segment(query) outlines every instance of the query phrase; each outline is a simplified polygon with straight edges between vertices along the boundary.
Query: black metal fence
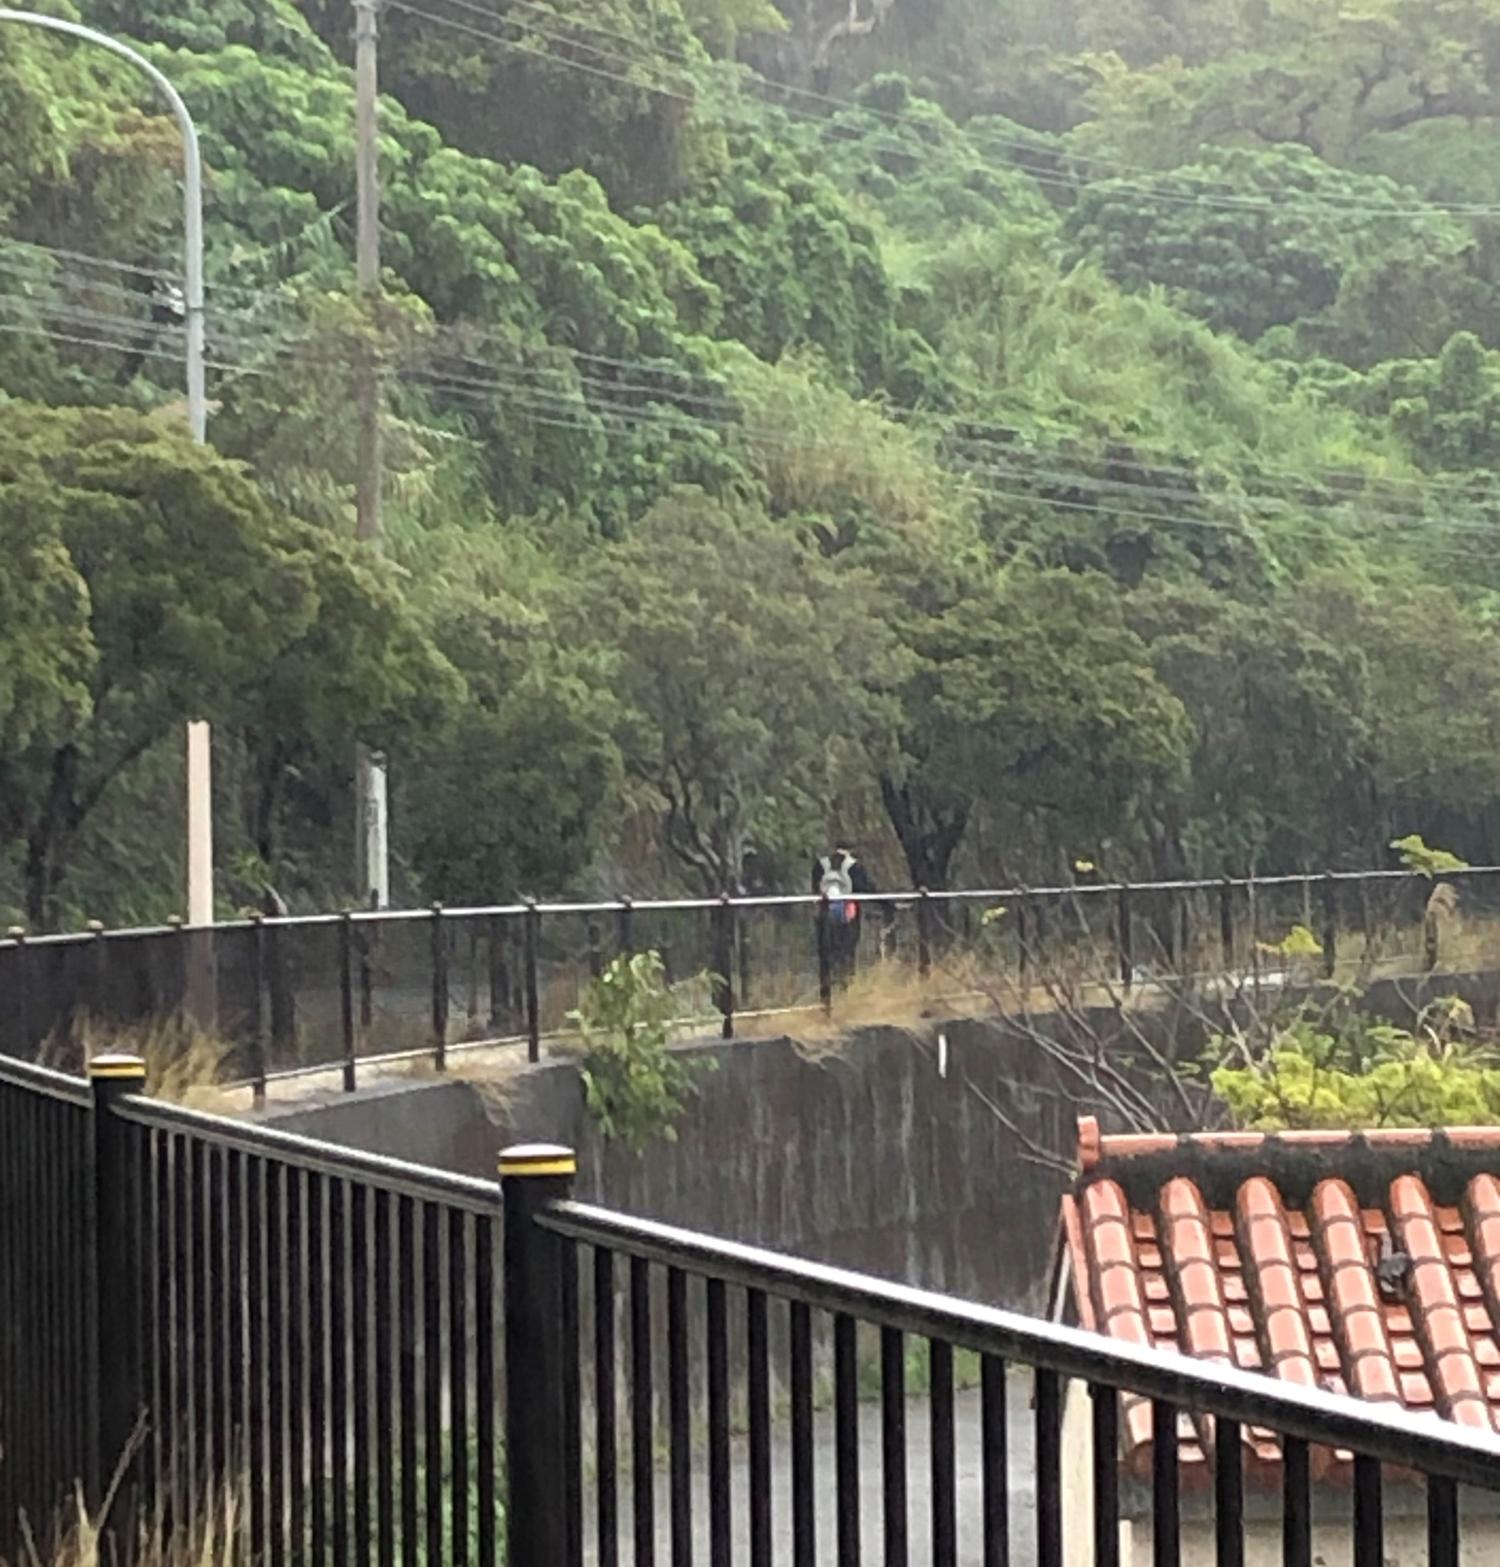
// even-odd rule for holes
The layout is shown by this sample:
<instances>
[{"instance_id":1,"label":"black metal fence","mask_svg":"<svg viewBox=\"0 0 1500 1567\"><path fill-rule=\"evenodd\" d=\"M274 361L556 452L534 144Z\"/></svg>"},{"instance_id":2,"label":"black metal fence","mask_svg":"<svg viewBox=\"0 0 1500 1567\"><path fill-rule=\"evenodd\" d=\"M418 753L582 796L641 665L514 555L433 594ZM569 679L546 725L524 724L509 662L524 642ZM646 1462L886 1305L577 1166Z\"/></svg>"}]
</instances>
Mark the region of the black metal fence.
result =
<instances>
[{"instance_id":1,"label":"black metal fence","mask_svg":"<svg viewBox=\"0 0 1500 1567\"><path fill-rule=\"evenodd\" d=\"M1199 1442L1212 1461L1216 1561L1234 1567L1248 1560L1242 1433L1279 1434L1283 1561L1309 1567L1330 1511L1313 1507L1315 1457L1353 1464L1347 1531L1355 1567L1383 1567L1383 1503L1396 1487L1421 1488L1432 1567L1459 1567L1464 1487L1500 1488L1500 1437L1352 1400L573 1203L567 1149L509 1149L498 1187L179 1109L141 1097L141 1062L110 1056L91 1062L91 1084L15 1063L0 1063L0 1560L49 1560L75 1484L107 1535L103 1557L131 1567L142 1542L220 1542L190 1559L368 1567L623 1566L851 1567L861 1562L1120 1567L1121 1519L1133 1480L1121 1467L1121 1429L1149 1410L1152 1452L1145 1509L1156 1567L1182 1562L1180 1443Z\"/></svg>"},{"instance_id":2,"label":"black metal fence","mask_svg":"<svg viewBox=\"0 0 1500 1567\"><path fill-rule=\"evenodd\" d=\"M1258 1554L1248 1525L1246 1435L1280 1449L1279 1558L1289 1567L1351 1558L1355 1567L1385 1567L1384 1499L1394 1489L1421 1493L1426 1547L1398 1559L1458 1567L1464 1523L1461 1488L1500 1489L1500 1437L1223 1366L1190 1359L569 1202L565 1175L529 1198L505 1257L528 1292L527 1353L512 1391L516 1443L525 1442L525 1487L513 1491L511 1538L517 1563L732 1567L908 1566L1063 1567L1064 1562L1120 1567L1127 1510L1139 1528L1130 1560L1168 1567L1208 1560L1208 1546L1190 1550L1183 1534L1184 1449L1199 1442L1212 1463L1212 1558L1222 1567L1243 1567ZM1122 1423L1144 1416L1149 1436L1145 1496L1130 1508L1136 1478L1122 1467ZM1345 1497L1313 1494L1313 1476L1341 1465L1352 1471ZM661 1452L658 1387L665 1382L665 1446ZM960 1390L965 1364L978 1388Z\"/></svg>"},{"instance_id":3,"label":"black metal fence","mask_svg":"<svg viewBox=\"0 0 1500 1567\"><path fill-rule=\"evenodd\" d=\"M126 1033L131 1047L191 1030L225 1054L217 1075L263 1086L268 1077L317 1069L338 1072L352 1089L362 1059L425 1055L441 1068L455 1050L508 1041L538 1060L547 1041L565 1034L587 984L616 956L649 948L661 954L669 980L690 982L699 1016L729 1038L751 1018L836 1007L848 984L983 992L1005 1009L1024 1008L1040 988L1092 989L1105 997L1142 986L1258 987L1282 983L1290 972L1346 979L1486 962L1500 927L1500 869L1471 869L1431 879L1402 872L1350 872L1275 878L878 895L864 900L857 949L850 961L817 897L741 898L369 912L232 922L198 930L177 926L0 939L0 1053L77 1069L87 1047Z\"/></svg>"},{"instance_id":4,"label":"black metal fence","mask_svg":"<svg viewBox=\"0 0 1500 1567\"><path fill-rule=\"evenodd\" d=\"M495 1564L502 1556L495 1316L499 1194L497 1185L345 1150L140 1098L144 1067L129 1057L102 1057L90 1064L91 1083L0 1061L0 1252L6 1354L0 1372L0 1561L20 1562L34 1546L42 1563L83 1506L96 1520L107 1503L127 1565L138 1540L221 1544L180 1559L314 1562Z\"/></svg>"}]
</instances>

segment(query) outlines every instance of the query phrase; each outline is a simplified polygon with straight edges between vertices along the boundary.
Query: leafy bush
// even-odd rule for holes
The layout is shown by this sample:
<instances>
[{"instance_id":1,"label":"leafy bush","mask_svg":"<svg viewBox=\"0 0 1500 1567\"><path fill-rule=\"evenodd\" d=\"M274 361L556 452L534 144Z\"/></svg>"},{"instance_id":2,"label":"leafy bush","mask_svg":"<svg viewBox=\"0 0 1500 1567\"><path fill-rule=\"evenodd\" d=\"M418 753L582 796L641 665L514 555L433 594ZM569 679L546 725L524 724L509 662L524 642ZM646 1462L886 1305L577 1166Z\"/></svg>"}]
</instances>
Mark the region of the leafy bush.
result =
<instances>
[{"instance_id":1,"label":"leafy bush","mask_svg":"<svg viewBox=\"0 0 1500 1567\"><path fill-rule=\"evenodd\" d=\"M569 1016L579 1027L585 1050L581 1074L588 1107L608 1138L620 1140L638 1154L655 1138L676 1141L676 1124L695 1091L698 1077L714 1068L714 1062L689 1060L669 1049L670 1028L684 1014L683 993L687 988L668 985L660 953L652 950L617 958L590 985L579 1008Z\"/></svg>"},{"instance_id":2,"label":"leafy bush","mask_svg":"<svg viewBox=\"0 0 1500 1567\"><path fill-rule=\"evenodd\" d=\"M1413 1032L1351 1010L1313 1017L1304 1010L1273 1030L1268 1047L1253 1053L1242 1039L1217 1038L1210 1044L1211 1084L1239 1127L1256 1130L1457 1126L1500 1122L1500 1061L1467 1036L1474 1021L1466 1003L1448 997L1427 1007Z\"/></svg>"}]
</instances>

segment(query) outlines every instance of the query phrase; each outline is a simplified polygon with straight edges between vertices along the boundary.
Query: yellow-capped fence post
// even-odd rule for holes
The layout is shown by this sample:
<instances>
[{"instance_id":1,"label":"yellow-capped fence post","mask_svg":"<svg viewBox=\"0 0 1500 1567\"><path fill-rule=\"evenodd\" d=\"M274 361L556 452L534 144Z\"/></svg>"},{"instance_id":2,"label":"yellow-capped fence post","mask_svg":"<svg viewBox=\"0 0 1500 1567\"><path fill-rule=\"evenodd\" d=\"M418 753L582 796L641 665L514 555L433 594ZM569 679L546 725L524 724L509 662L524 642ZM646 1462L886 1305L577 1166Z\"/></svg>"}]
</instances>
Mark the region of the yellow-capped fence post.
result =
<instances>
[{"instance_id":1,"label":"yellow-capped fence post","mask_svg":"<svg viewBox=\"0 0 1500 1567\"><path fill-rule=\"evenodd\" d=\"M111 1505L102 1526L114 1535L110 1558L126 1562L135 1543L139 1493L139 1455L144 1438L147 1403L144 1376L143 1336L148 1329L142 1298L143 1268L140 1179L133 1154L139 1145L139 1134L115 1112L122 1099L145 1090L145 1062L135 1055L105 1054L90 1059L87 1070L93 1094L94 1334L95 1441L85 1490L96 1517L108 1497Z\"/></svg>"},{"instance_id":2,"label":"yellow-capped fence post","mask_svg":"<svg viewBox=\"0 0 1500 1567\"><path fill-rule=\"evenodd\" d=\"M576 1254L574 1245L537 1222L549 1204L570 1197L577 1163L573 1150L545 1144L508 1147L500 1156L504 1240L503 1267L509 1560L527 1567L568 1567L578 1560L581 1520L578 1427L578 1355Z\"/></svg>"}]
</instances>

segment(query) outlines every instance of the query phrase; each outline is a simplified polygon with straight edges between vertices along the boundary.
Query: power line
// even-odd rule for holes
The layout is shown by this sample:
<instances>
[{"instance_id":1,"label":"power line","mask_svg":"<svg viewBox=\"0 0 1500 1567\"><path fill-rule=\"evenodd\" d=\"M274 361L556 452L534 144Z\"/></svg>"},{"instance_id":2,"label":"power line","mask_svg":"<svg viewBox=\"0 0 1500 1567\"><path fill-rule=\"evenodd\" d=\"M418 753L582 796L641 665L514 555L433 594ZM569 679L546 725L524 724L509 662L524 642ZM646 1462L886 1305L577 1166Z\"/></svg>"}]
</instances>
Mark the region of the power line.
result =
<instances>
[{"instance_id":1,"label":"power line","mask_svg":"<svg viewBox=\"0 0 1500 1567\"><path fill-rule=\"evenodd\" d=\"M1109 178L1147 201L1228 211L1288 212L1300 210L1382 218L1424 218L1439 214L1466 217L1500 216L1500 207L1492 204L1422 202L1419 206L1372 205L1368 200L1325 193L1306 201L1281 197L1261 199L1240 194L1226 181L1192 175L1197 191L1161 190L1159 181L1182 176L1179 170L1156 170L1059 149L1058 156L1066 162L1091 165L1108 172L1086 180L1043 164L1028 164L1023 157L1038 155L1035 143L987 132L980 136L950 120L952 134L976 150L985 145L1009 148L1004 164L1005 170L1027 174L1038 183L1074 192L1086 185ZM524 26L616 63L636 67L664 59L698 70L702 66L686 57L574 18L567 18L569 25L626 42L646 55L644 59L581 43L578 39L541 30L471 0L446 0L501 26ZM738 66L739 79L774 97L788 96L845 114L861 116L901 129L928 129L911 116L800 87L776 83L744 66ZM611 74L433 12L422 10L402 0L391 0L399 10L484 38L500 47L549 56L561 65L606 75ZM904 154L928 161L945 151L923 140L893 144ZM828 115L797 111L779 103L775 106L790 117L828 128ZM626 85L680 99L685 95L615 74ZM510 0L529 9L546 11L531 0ZM1214 196L1215 185L1228 194Z\"/></svg>"},{"instance_id":2,"label":"power line","mask_svg":"<svg viewBox=\"0 0 1500 1567\"><path fill-rule=\"evenodd\" d=\"M1472 479L1375 475L1346 467L1316 464L1305 468L1240 458L1233 461L1236 471L1249 469L1303 483L1314 482L1377 484L1421 494L1447 494L1463 500L1475 498ZM888 402L881 411L897 422L913 424L940 438L972 446L991 440L1002 446L1029 436L1021 427L943 414ZM634 360L557 348L579 361L649 376L670 378L701 385L707 372L697 372L659 361ZM174 273L7 238L2 244L78 264L171 281ZM1198 478L1203 474L1203 464L1185 461L1175 452L1155 453L1132 442L1136 456L1105 458L1112 466L1153 474L1174 470ZM457 338L467 346L499 343L512 353L516 347L512 336L459 323L438 323L432 333ZM209 294L231 294L284 311L294 307L283 291L250 289L241 285L220 285ZM113 289L132 298L144 297L132 290L88 279L89 289ZM680 401L709 402L700 392L666 394ZM656 393L659 388L633 384L628 389ZM722 406L740 406L734 399L714 399ZM534 373L567 374L538 367ZM478 363L474 355L457 356Z\"/></svg>"},{"instance_id":3,"label":"power line","mask_svg":"<svg viewBox=\"0 0 1500 1567\"><path fill-rule=\"evenodd\" d=\"M658 96L690 104L695 101L692 96L635 80L620 73L558 56L550 50L502 38L490 32L420 8L403 0L386 0L389 9L403 12L481 38L513 51L551 60L558 65ZM620 63L633 64L637 62L622 59Z\"/></svg>"},{"instance_id":4,"label":"power line","mask_svg":"<svg viewBox=\"0 0 1500 1567\"><path fill-rule=\"evenodd\" d=\"M740 399L703 397L636 384L621 384L553 367L490 366L468 357L465 362L485 370L485 375L465 375L446 367L402 362L397 376L443 394L505 395L511 409L548 398L551 406L675 421L687 428L733 427L749 445L862 454L864 447L807 436L785 436L755 427L756 408ZM1097 469L1122 466L1104 459L1094 465L1056 466L1058 454L1044 451L1018 452L1009 444L949 434L936 437L963 479L983 475L1102 494L1172 501L1208 502L1250 512L1265 521L1288 509L1328 511L1335 506L1362 506L1384 521L1423 526L1429 519L1420 514L1393 509L1368 491L1333 498L1206 489L1197 481L1191 489L1112 476ZM216 321L212 339L221 349L258 352L304 364L346 370L351 355L319 353L315 343L220 330ZM77 306L51 305L0 295L0 309L30 308L67 324L118 333L150 328L150 322ZM184 329L167 323L151 334L156 342L179 340ZM107 345L125 353L136 349L137 337L129 341L113 340ZM542 378L551 375L567 382L551 391ZM1159 479L1164 475L1142 463L1130 466ZM654 399L646 409L631 400L641 393ZM242 361L220 361L227 367L245 368ZM1498 499L1470 494L1468 500ZM694 414L681 404L706 410Z\"/></svg>"},{"instance_id":5,"label":"power line","mask_svg":"<svg viewBox=\"0 0 1500 1567\"><path fill-rule=\"evenodd\" d=\"M1224 534L1261 548L1298 540L1331 549L1359 546L1358 536L1289 526L1263 516L1231 521L1197 514L1148 511L1096 499L1091 501L1014 488L994 482L994 478L1035 479L1033 474L996 468L958 477L977 496L991 500L1009 500L1050 509L1175 530L1196 530ZM600 409L533 391L530 395L509 400L506 409L524 414L532 425L584 435L607 435L609 431L636 433L652 426L673 435L723 436L725 427L662 414L661 410ZM1436 536L1424 538L1419 554L1430 561L1457 564L1492 563L1494 548L1461 542L1465 536L1488 540L1500 533L1500 525L1435 523L1430 518L1380 514L1379 523L1432 530ZM117 340L49 329L35 323L0 324L0 333L42 336L54 341L121 352L132 347ZM408 373L397 377L459 401L490 407L495 388L453 384ZM273 378L275 370L211 358L207 367L227 375ZM826 448L856 454L858 449L788 435L769 442L788 450ZM1095 496L1130 487L1074 478L1069 487ZM150 347L138 351L151 358L179 362L180 354ZM1268 528L1267 537L1258 537L1250 524Z\"/></svg>"}]
</instances>

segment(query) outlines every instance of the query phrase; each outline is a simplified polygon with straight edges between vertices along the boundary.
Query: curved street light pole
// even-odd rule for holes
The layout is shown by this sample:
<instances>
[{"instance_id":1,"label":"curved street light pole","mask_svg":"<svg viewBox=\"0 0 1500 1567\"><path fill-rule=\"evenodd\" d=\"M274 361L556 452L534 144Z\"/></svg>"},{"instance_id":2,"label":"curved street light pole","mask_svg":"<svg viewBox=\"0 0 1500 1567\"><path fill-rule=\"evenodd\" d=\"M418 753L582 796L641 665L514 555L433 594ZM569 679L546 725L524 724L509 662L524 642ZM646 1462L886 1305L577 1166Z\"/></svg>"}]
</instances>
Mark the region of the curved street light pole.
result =
<instances>
[{"instance_id":1,"label":"curved street light pole","mask_svg":"<svg viewBox=\"0 0 1500 1567\"><path fill-rule=\"evenodd\" d=\"M206 431L204 337L202 193L201 163L197 129L182 99L168 78L140 52L107 34L73 21L26 11L0 8L0 21L33 26L93 43L130 63L148 77L168 105L182 137L184 150L184 191L186 386L189 426L195 441L204 442ZM214 912L210 726L200 720L187 725L188 923L196 927L212 924Z\"/></svg>"}]
</instances>

